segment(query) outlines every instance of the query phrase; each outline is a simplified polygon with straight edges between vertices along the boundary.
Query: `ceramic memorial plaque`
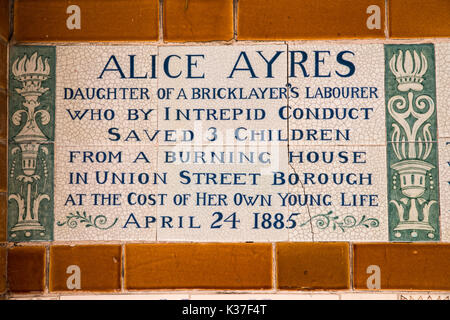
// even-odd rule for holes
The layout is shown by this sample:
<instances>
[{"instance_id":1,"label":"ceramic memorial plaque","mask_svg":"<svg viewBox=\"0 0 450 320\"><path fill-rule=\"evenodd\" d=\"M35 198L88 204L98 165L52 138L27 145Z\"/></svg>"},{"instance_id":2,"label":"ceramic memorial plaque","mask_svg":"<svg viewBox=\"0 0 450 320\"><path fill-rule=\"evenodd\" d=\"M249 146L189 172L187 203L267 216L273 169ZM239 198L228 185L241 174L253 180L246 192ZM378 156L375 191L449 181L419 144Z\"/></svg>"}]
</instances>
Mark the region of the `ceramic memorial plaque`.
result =
<instances>
[{"instance_id":1,"label":"ceramic memorial plaque","mask_svg":"<svg viewBox=\"0 0 450 320\"><path fill-rule=\"evenodd\" d=\"M103 46L41 46L25 45L12 47L10 56L9 181L8 236L11 241L82 240L238 242L247 241L437 241L448 237L448 216L440 210L445 201L447 160L445 85L448 75L445 57L446 44L338 44L308 43L188 46L151 45Z\"/></svg>"}]
</instances>

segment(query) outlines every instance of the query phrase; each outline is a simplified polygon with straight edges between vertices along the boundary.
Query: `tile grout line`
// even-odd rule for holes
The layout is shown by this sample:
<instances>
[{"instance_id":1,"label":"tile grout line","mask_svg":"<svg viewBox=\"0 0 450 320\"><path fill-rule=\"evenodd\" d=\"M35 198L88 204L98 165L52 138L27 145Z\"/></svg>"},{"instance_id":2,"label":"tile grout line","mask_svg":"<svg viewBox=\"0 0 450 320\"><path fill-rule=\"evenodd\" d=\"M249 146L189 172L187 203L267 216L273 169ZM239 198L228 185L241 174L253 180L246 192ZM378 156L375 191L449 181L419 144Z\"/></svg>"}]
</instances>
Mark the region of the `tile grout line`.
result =
<instances>
[{"instance_id":1,"label":"tile grout line","mask_svg":"<svg viewBox=\"0 0 450 320\"><path fill-rule=\"evenodd\" d=\"M406 44L441 43L447 44L450 40L450 37L432 38L434 37L424 37L420 38L407 38L403 39L381 38L368 39L364 38L358 39L352 39L348 38L342 39L315 39L307 40L303 39L281 40L214 40L205 42L197 41L186 41L184 42L151 40L141 41L129 41L125 42L129 46L162 46L169 47L174 46L178 47L201 46L210 47L228 45L239 45L243 46L248 45L278 45L288 43L295 45L307 44L309 42L314 42L318 44L343 45L360 44L360 45L373 44ZM62 46L67 47L90 46L123 46L124 41L73 41L61 42L51 41L47 42L39 41L31 41L29 42L18 42L12 45L15 46L23 45L30 46Z\"/></svg>"},{"instance_id":2,"label":"tile grout line","mask_svg":"<svg viewBox=\"0 0 450 320\"><path fill-rule=\"evenodd\" d=\"M233 0L233 39L235 43L237 40L237 31L238 15L237 17L238 11L238 1L240 0Z\"/></svg>"},{"instance_id":3,"label":"tile grout line","mask_svg":"<svg viewBox=\"0 0 450 320\"><path fill-rule=\"evenodd\" d=\"M164 43L163 23L163 4L164 0L158 0L158 26L159 34L158 38L157 45Z\"/></svg>"},{"instance_id":4,"label":"tile grout line","mask_svg":"<svg viewBox=\"0 0 450 320\"><path fill-rule=\"evenodd\" d=\"M384 75L381 87L383 88L384 98L383 106L384 110L384 115L385 117L383 130L385 131L385 140L384 142L386 155L384 159L385 163L385 167L386 169L385 174L386 178L385 182L386 182L384 187L386 198L387 206L385 210L384 214L386 218L387 228L386 233L387 231L386 238L389 243L390 241L390 225L389 202L389 156L388 152L389 148L389 132L387 123L388 115L386 99L387 92L386 83L386 67L384 67ZM387 59L386 56L386 45L383 45L383 58L385 64ZM388 15L387 10L388 0L386 0L386 33L387 31Z\"/></svg>"},{"instance_id":5,"label":"tile grout line","mask_svg":"<svg viewBox=\"0 0 450 320\"><path fill-rule=\"evenodd\" d=\"M440 131L440 125L441 121L438 116L439 113L438 110L439 103L438 98L438 71L437 60L438 51L435 43L433 43L434 62L434 76L435 84L434 89L435 105L436 107L434 111L436 121L435 125L436 135L436 141L431 141L436 147L436 173L437 179L436 183L438 207L438 215L439 237L439 241L442 241L444 235L443 220L443 211L441 199L441 189L443 185L441 179L441 174L444 175L441 171L440 158L440 148L439 141L442 140L439 133Z\"/></svg>"},{"instance_id":6,"label":"tile grout line","mask_svg":"<svg viewBox=\"0 0 450 320\"><path fill-rule=\"evenodd\" d=\"M8 244L7 241L4 245L5 249L5 271L4 269L5 275L4 274L5 284L5 289L3 293L0 294L6 298L7 298L9 294L9 289L8 276L7 278L8 272L8 255L9 251ZM2 245L3 247L3 244Z\"/></svg>"},{"instance_id":7,"label":"tile grout line","mask_svg":"<svg viewBox=\"0 0 450 320\"><path fill-rule=\"evenodd\" d=\"M287 88L290 88L289 65L289 41L285 41L286 49L286 84ZM296 170L293 164L289 160L289 153L291 149L291 139L288 135L287 148L287 168L292 170L296 174L297 174ZM306 206L307 212L310 219L311 240L314 244L315 239L314 238L314 232L311 213L309 204L307 202ZM286 104L289 108L288 109L288 118L286 121L286 129L288 133L290 130L290 96L288 93L286 99ZM306 195L306 190L303 182L300 181L301 188L305 197ZM288 243L291 239L291 235L288 229L287 239ZM287 190L289 193L290 188L288 184ZM289 203L288 211L291 207ZM299 147L299 144L293 147Z\"/></svg>"},{"instance_id":8,"label":"tile grout line","mask_svg":"<svg viewBox=\"0 0 450 320\"><path fill-rule=\"evenodd\" d=\"M290 41L284 41L286 48L286 85L287 89L291 88L289 71L289 57L290 47L289 49ZM291 137L288 135L287 148L287 170L291 169L295 174L296 172L294 166L289 159L289 154L293 147L300 147L299 145L295 146L292 145ZM290 130L290 119L291 115L290 102L290 94L287 94L286 99L286 105L288 106L287 115L288 119L286 121L286 131L289 132ZM288 229L287 234L287 242L291 242L291 233ZM311 228L311 239L314 243L314 236L313 229ZM288 214L291 208L295 208L296 207L288 203ZM288 194L290 191L290 187L288 184L287 188ZM309 215L309 205L307 205L307 210ZM301 183L302 188L304 189L303 183ZM311 226L312 227L312 223Z\"/></svg>"},{"instance_id":9,"label":"tile grout line","mask_svg":"<svg viewBox=\"0 0 450 320\"><path fill-rule=\"evenodd\" d=\"M122 257L121 258L121 293L122 293L126 294L127 292L125 290L125 246L124 242L121 246Z\"/></svg>"},{"instance_id":10,"label":"tile grout line","mask_svg":"<svg viewBox=\"0 0 450 320\"><path fill-rule=\"evenodd\" d=\"M9 3L9 33L8 38L9 40L13 38L12 37L14 33L14 10L15 0L10 0Z\"/></svg>"},{"instance_id":11,"label":"tile grout line","mask_svg":"<svg viewBox=\"0 0 450 320\"><path fill-rule=\"evenodd\" d=\"M385 37L387 40L390 39L389 36L389 12L388 8L389 4L389 0L385 0L385 27L384 31Z\"/></svg>"}]
</instances>

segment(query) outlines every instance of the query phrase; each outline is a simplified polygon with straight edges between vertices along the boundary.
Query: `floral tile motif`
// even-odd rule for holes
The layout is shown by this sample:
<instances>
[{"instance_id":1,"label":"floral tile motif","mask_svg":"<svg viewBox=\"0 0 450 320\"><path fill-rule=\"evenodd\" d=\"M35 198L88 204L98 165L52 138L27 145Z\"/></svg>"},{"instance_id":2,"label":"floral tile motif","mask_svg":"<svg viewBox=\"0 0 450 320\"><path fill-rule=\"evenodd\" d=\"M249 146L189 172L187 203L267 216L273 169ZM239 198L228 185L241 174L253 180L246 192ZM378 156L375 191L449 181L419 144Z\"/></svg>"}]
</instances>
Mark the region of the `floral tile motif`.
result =
<instances>
[{"instance_id":1,"label":"floral tile motif","mask_svg":"<svg viewBox=\"0 0 450 320\"><path fill-rule=\"evenodd\" d=\"M8 210L8 237L10 241L26 241L53 240L53 203L54 189L53 183L54 169L54 159L55 99L55 76L56 60L55 47L25 46L11 47L10 54L10 76L9 87L10 93L9 108L8 189L9 193Z\"/></svg>"},{"instance_id":2,"label":"floral tile motif","mask_svg":"<svg viewBox=\"0 0 450 320\"><path fill-rule=\"evenodd\" d=\"M388 142L387 149L389 216L389 237L391 241L436 241L440 239L439 212L438 166L436 116L436 97L435 58L434 47L431 43L421 45L385 45L386 113L386 125Z\"/></svg>"}]
</instances>

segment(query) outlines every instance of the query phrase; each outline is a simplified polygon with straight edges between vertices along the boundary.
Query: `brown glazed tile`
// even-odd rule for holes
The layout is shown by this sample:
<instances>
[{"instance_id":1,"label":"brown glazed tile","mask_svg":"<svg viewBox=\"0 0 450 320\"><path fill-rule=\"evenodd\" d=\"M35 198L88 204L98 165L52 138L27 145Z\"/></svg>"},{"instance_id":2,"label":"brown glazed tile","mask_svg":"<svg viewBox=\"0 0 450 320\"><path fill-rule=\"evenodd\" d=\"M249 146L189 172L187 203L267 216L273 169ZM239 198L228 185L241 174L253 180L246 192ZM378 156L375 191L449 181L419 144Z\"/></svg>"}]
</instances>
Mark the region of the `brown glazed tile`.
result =
<instances>
[{"instance_id":1,"label":"brown glazed tile","mask_svg":"<svg viewBox=\"0 0 450 320\"><path fill-rule=\"evenodd\" d=\"M371 244L354 244L354 289L368 289L368 281L371 285L376 281L367 278L375 276L374 267L379 267L380 276L379 289L384 290L450 290L450 244L446 243L435 244L421 243L375 243Z\"/></svg>"},{"instance_id":2,"label":"brown glazed tile","mask_svg":"<svg viewBox=\"0 0 450 320\"><path fill-rule=\"evenodd\" d=\"M184 243L176 244L126 244L125 271L125 287L130 290L161 289L270 289L272 285L272 244L253 243L242 243L238 244L226 243L221 244L209 243L198 243L192 244Z\"/></svg>"},{"instance_id":3,"label":"brown glazed tile","mask_svg":"<svg viewBox=\"0 0 450 320\"><path fill-rule=\"evenodd\" d=\"M6 290L6 251L7 253L6 247L0 247L0 295L4 293Z\"/></svg>"},{"instance_id":4,"label":"brown glazed tile","mask_svg":"<svg viewBox=\"0 0 450 320\"><path fill-rule=\"evenodd\" d=\"M425 1L421 0L390 0L388 12L389 20L389 34L391 38L417 38L440 37L450 37L450 1L446 0L429 0Z\"/></svg>"},{"instance_id":5,"label":"brown glazed tile","mask_svg":"<svg viewBox=\"0 0 450 320\"><path fill-rule=\"evenodd\" d=\"M9 4L9 0L0 0L0 39L5 40L3 41L8 41L9 35L9 24L10 20L9 19L10 15L9 11L10 7Z\"/></svg>"},{"instance_id":6,"label":"brown glazed tile","mask_svg":"<svg viewBox=\"0 0 450 320\"><path fill-rule=\"evenodd\" d=\"M6 90L4 90L0 89L0 141L2 140L6 140L7 138L7 97Z\"/></svg>"},{"instance_id":7,"label":"brown glazed tile","mask_svg":"<svg viewBox=\"0 0 450 320\"><path fill-rule=\"evenodd\" d=\"M8 171L7 162L7 145L5 140L1 141L0 142L0 193L5 192L7 192L7 169Z\"/></svg>"},{"instance_id":8,"label":"brown glazed tile","mask_svg":"<svg viewBox=\"0 0 450 320\"><path fill-rule=\"evenodd\" d=\"M277 285L278 289L287 290L315 290L326 289L330 290L345 289L349 289L349 243L289 243L279 243L276 245L277 265Z\"/></svg>"},{"instance_id":9,"label":"brown glazed tile","mask_svg":"<svg viewBox=\"0 0 450 320\"><path fill-rule=\"evenodd\" d=\"M8 195L9 194L5 192L1 192L0 195L0 243L5 242L7 241L6 232L7 227L6 225L7 207L8 199L7 201Z\"/></svg>"},{"instance_id":10,"label":"brown glazed tile","mask_svg":"<svg viewBox=\"0 0 450 320\"><path fill-rule=\"evenodd\" d=\"M385 0L331 0L309 1L273 0L238 0L237 40L285 40L308 39L346 39L369 38L384 38L384 26ZM367 21L372 22L372 8L375 4L379 13L377 23L373 29L370 23L372 29L368 28Z\"/></svg>"},{"instance_id":11,"label":"brown glazed tile","mask_svg":"<svg viewBox=\"0 0 450 320\"><path fill-rule=\"evenodd\" d=\"M8 49L7 44L0 41L0 89L6 89L7 87L7 53Z\"/></svg>"},{"instance_id":12,"label":"brown glazed tile","mask_svg":"<svg viewBox=\"0 0 450 320\"><path fill-rule=\"evenodd\" d=\"M78 245L76 246L52 246L50 249L50 276L49 291L72 291L76 290L89 291L116 291L121 289L121 245Z\"/></svg>"},{"instance_id":13,"label":"brown glazed tile","mask_svg":"<svg viewBox=\"0 0 450 320\"><path fill-rule=\"evenodd\" d=\"M185 41L198 41L231 40L233 37L233 0L223 0L219 1L203 0L191 0L187 1L173 0L164 0L163 16L164 40L180 42Z\"/></svg>"},{"instance_id":14,"label":"brown glazed tile","mask_svg":"<svg viewBox=\"0 0 450 320\"><path fill-rule=\"evenodd\" d=\"M7 279L9 286L9 290L12 292L43 292L45 284L45 268L46 258L45 247L37 246L32 246L28 247L16 247L8 249L7 270Z\"/></svg>"},{"instance_id":15,"label":"brown glazed tile","mask_svg":"<svg viewBox=\"0 0 450 320\"><path fill-rule=\"evenodd\" d=\"M158 39L159 29L159 5L158 0L79 0L75 1L69 0L15 0L14 35L16 41L141 41L154 41ZM81 13L81 19L79 24L74 20L75 8L67 8L72 5L77 5Z\"/></svg>"}]
</instances>

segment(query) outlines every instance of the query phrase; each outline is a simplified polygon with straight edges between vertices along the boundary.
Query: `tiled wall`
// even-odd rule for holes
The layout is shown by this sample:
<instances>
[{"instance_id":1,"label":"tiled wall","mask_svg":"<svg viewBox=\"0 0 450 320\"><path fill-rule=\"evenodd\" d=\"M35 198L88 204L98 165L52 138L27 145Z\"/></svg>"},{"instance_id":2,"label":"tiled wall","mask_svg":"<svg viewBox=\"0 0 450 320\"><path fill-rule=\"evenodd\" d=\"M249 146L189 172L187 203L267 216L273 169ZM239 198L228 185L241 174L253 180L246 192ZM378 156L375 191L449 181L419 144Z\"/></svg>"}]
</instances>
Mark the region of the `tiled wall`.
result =
<instances>
[{"instance_id":1,"label":"tiled wall","mask_svg":"<svg viewBox=\"0 0 450 320\"><path fill-rule=\"evenodd\" d=\"M270 0L113 0L0 0L0 295L7 298L23 295L56 298L60 295L99 293L111 293L170 292L175 289L183 290L183 294L194 289L204 289L210 292L229 291L271 293L302 292L314 290L342 294L360 291L450 291L450 244L441 242L427 243L278 242L270 243L138 243L90 241L86 239L78 242L7 242L6 232L7 200L7 67L8 45L24 43L42 44L85 43L143 43L150 44L185 43L200 45L216 42L228 44L261 42L265 43L308 40L336 40L377 43L395 43L394 39L400 39L400 43L444 42L450 39L450 0L320 0L316 1ZM82 9L82 30L66 28L67 8L74 3ZM444 220L448 222L448 208L440 209Z\"/></svg>"}]
</instances>

